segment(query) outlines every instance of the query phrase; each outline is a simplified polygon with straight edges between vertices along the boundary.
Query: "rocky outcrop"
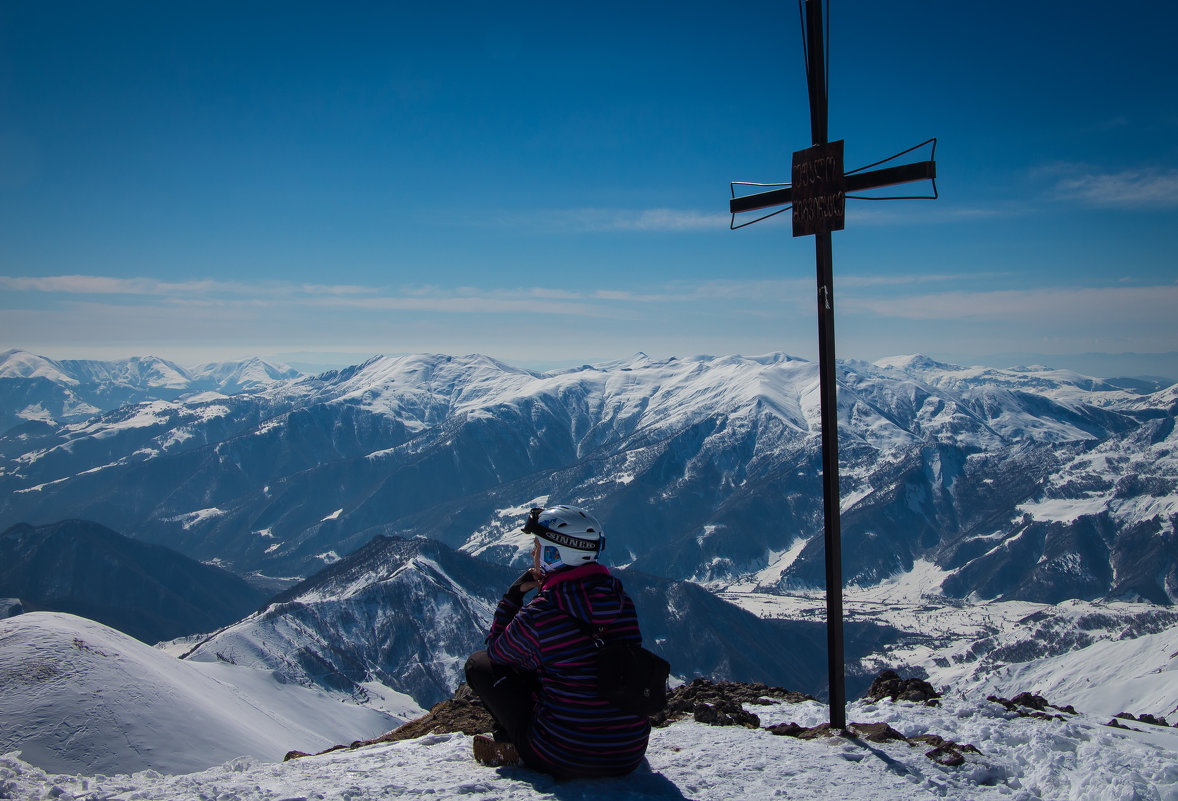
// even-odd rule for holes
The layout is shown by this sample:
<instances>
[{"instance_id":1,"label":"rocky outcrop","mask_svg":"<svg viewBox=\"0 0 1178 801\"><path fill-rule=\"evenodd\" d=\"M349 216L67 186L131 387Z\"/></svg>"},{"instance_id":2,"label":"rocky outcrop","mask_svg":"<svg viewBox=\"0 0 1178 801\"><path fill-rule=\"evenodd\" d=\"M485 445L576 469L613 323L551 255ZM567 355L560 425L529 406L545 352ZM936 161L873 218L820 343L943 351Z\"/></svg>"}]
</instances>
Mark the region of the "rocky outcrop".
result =
<instances>
[{"instance_id":1,"label":"rocky outcrop","mask_svg":"<svg viewBox=\"0 0 1178 801\"><path fill-rule=\"evenodd\" d=\"M817 700L811 696L786 689L763 684L726 681L715 682L699 678L671 690L666 708L650 718L653 727L665 727L676 721L690 718L709 725L760 728L760 719L756 714L745 709L745 705L769 706L780 703L798 703ZM489 733L494 721L476 694L464 683L451 698L435 704L427 714L375 739L337 746L321 753L428 735L459 732L469 735ZM925 755L939 764L951 767L964 764L968 755L980 753L971 744L959 744L935 734L925 734L907 737L886 723L880 722L853 723L844 730L833 729L828 723L808 728L789 722L765 728L772 734L811 740L838 736L878 743L902 741L914 747L931 747ZM904 688L898 694L919 689L919 685L904 682L922 682L918 679L903 680L893 671L884 671L876 681L882 687L888 682L899 681ZM287 760L308 755L298 751L287 754ZM891 697L886 692L879 697Z\"/></svg>"},{"instance_id":2,"label":"rocky outcrop","mask_svg":"<svg viewBox=\"0 0 1178 801\"><path fill-rule=\"evenodd\" d=\"M650 718L652 725L658 727L666 726L672 722L690 716L698 721L712 725L741 725L753 728L760 727L759 717L743 709L743 704L768 705L781 701L796 703L807 700L815 700L812 696L779 687L771 687L764 684L726 681L714 682L700 677L671 691L666 708Z\"/></svg>"},{"instance_id":3,"label":"rocky outcrop","mask_svg":"<svg viewBox=\"0 0 1178 801\"><path fill-rule=\"evenodd\" d=\"M1067 720L1062 715L1052 714L1046 710L1051 709L1071 715L1077 714L1076 710L1070 705L1061 707L1050 704L1046 699L1041 696L1027 692L1016 695L1013 699L1007 699L994 695L988 696L987 701L999 704L1023 717L1032 717L1044 719L1049 719Z\"/></svg>"},{"instance_id":4,"label":"rocky outcrop","mask_svg":"<svg viewBox=\"0 0 1178 801\"><path fill-rule=\"evenodd\" d=\"M406 723L394 730L373 739L357 741L347 745L338 745L319 753L327 753L346 749L350 750L379 743L411 739L432 734L453 733L458 732L469 735L491 732L494 722L489 712L478 697L467 684L461 684L452 697L434 704L426 715ZM305 752L291 751L286 754L284 761L307 756Z\"/></svg>"},{"instance_id":5,"label":"rocky outcrop","mask_svg":"<svg viewBox=\"0 0 1178 801\"><path fill-rule=\"evenodd\" d=\"M935 699L939 698L941 694L935 690L931 684L921 678L912 678L902 679L894 670L884 670L874 680L865 695L868 699L876 701L888 698L893 701L930 702L935 703Z\"/></svg>"},{"instance_id":6,"label":"rocky outcrop","mask_svg":"<svg viewBox=\"0 0 1178 801\"><path fill-rule=\"evenodd\" d=\"M1116 714L1113 719L1106 725L1115 728L1130 728L1119 721L1122 720L1143 723L1155 726L1169 727L1170 725L1164 716L1156 716L1146 713L1136 716L1130 713L1124 712Z\"/></svg>"}]
</instances>

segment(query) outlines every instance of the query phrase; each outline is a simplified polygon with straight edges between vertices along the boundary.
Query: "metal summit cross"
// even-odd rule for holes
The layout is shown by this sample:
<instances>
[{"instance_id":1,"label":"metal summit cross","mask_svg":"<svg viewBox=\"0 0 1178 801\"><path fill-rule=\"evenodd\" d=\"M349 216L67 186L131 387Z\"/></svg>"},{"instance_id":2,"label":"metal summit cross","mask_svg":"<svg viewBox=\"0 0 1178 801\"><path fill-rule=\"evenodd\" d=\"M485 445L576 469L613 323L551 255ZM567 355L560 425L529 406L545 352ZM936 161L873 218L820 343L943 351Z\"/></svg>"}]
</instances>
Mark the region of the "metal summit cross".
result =
<instances>
[{"instance_id":1,"label":"metal summit cross","mask_svg":"<svg viewBox=\"0 0 1178 801\"><path fill-rule=\"evenodd\" d=\"M733 216L732 228L739 228L786 210L782 209L737 226L736 214L792 204L794 236L814 235L816 244L820 387L826 575L828 664L831 728L846 729L840 510L839 498L833 283L831 231L843 229L846 193L923 180L932 180L933 194L916 197L936 198L934 160L869 171L843 172L843 141L828 142L827 80L824 63L821 0L806 0L803 20L813 147L793 153L791 185L734 182L730 210ZM735 186L782 187L736 198ZM935 138L869 167L877 166L931 143L935 157Z\"/></svg>"}]
</instances>

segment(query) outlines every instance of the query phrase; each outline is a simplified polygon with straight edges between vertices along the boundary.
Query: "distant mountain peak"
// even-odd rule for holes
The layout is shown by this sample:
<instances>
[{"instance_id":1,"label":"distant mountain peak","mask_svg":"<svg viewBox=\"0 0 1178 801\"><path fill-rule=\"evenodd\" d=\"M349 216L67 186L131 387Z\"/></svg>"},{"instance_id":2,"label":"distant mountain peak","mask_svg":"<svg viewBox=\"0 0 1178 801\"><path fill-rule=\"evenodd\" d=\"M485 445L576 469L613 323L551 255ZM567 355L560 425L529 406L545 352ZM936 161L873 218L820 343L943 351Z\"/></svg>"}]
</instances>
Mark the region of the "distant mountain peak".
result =
<instances>
[{"instance_id":1,"label":"distant mountain peak","mask_svg":"<svg viewBox=\"0 0 1178 801\"><path fill-rule=\"evenodd\" d=\"M71 386L79 383L78 379L70 375L59 362L18 349L12 349L0 354L0 378L11 378L28 379L41 378L53 382Z\"/></svg>"},{"instance_id":2,"label":"distant mountain peak","mask_svg":"<svg viewBox=\"0 0 1178 801\"><path fill-rule=\"evenodd\" d=\"M412 563L413 559L421 555L437 556L441 544L423 537L407 538L383 535L377 535L361 548L337 561L271 599L270 604L285 603L312 593L337 592L340 587L354 584L358 581L371 583L385 580Z\"/></svg>"},{"instance_id":3,"label":"distant mountain peak","mask_svg":"<svg viewBox=\"0 0 1178 801\"><path fill-rule=\"evenodd\" d=\"M908 372L919 372L931 370L957 370L962 369L956 365L940 362L922 354L910 354L883 358L873 362L875 366L886 369L893 369Z\"/></svg>"},{"instance_id":4,"label":"distant mountain peak","mask_svg":"<svg viewBox=\"0 0 1178 801\"><path fill-rule=\"evenodd\" d=\"M253 356L239 361L227 361L207 363L191 368L192 381L205 391L214 391L228 395L270 387L280 382L292 380L302 377L302 373L284 364L276 364Z\"/></svg>"}]
</instances>

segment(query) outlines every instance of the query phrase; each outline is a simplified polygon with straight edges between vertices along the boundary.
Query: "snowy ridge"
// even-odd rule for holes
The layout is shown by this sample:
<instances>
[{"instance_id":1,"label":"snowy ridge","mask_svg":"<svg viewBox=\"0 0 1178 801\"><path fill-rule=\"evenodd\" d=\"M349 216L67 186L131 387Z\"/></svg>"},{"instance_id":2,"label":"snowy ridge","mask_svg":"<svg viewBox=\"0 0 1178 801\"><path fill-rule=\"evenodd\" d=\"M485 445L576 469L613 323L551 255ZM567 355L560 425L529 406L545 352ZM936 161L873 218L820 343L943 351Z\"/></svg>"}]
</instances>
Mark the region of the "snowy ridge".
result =
<instances>
[{"instance_id":1,"label":"snowy ridge","mask_svg":"<svg viewBox=\"0 0 1178 801\"><path fill-rule=\"evenodd\" d=\"M414 696L425 707L449 695L463 679L462 668L468 655L479 648L494 611L494 604L505 583L492 591L485 580L470 582L469 567L454 563L441 546L428 540L398 541L378 538L363 549L275 598L268 607L212 635L184 655L185 660L200 662L224 661L275 672L290 681L306 687L318 687L348 701L397 713L404 709L407 696ZM466 572L466 582L474 584L475 592L448 574L448 569Z\"/></svg>"},{"instance_id":2,"label":"snowy ridge","mask_svg":"<svg viewBox=\"0 0 1178 801\"><path fill-rule=\"evenodd\" d=\"M374 736L395 727L402 719L378 711L342 704L323 693L283 682L268 673L220 663L186 663L100 624L71 615L33 612L0 621L0 754L19 748L27 759L51 770L94 773L125 773L150 769L168 772L196 771L242 755L275 762L291 749L319 750L361 735Z\"/></svg>"},{"instance_id":3,"label":"snowy ridge","mask_svg":"<svg viewBox=\"0 0 1178 801\"><path fill-rule=\"evenodd\" d=\"M75 385L79 383L78 379L68 374L67 369L56 361L23 351L13 349L0 354L0 378L34 379L39 378L65 385Z\"/></svg>"},{"instance_id":4,"label":"snowy ridge","mask_svg":"<svg viewBox=\"0 0 1178 801\"><path fill-rule=\"evenodd\" d=\"M396 357L378 357L349 370L306 379L286 391L300 396L309 390L317 402L352 403L392 417L418 430L461 415L534 401L559 400L590 417L613 421L614 428L629 431L652 425L674 429L714 408L743 408L762 400L801 429L817 416L813 392L805 390L804 397L782 390L799 382L788 375L800 375L802 385L816 380L816 364L781 356L757 359L737 357L678 359L656 362L644 357L607 366L590 367L541 374L514 368L480 354L462 357L415 355Z\"/></svg>"},{"instance_id":5,"label":"snowy ridge","mask_svg":"<svg viewBox=\"0 0 1178 801\"><path fill-rule=\"evenodd\" d=\"M199 386L209 386L209 390L229 394L253 391L269 387L281 382L298 378L302 375L296 370L285 365L274 364L255 357L246 360L209 363L195 366L188 371L192 383Z\"/></svg>"},{"instance_id":6,"label":"snowy ridge","mask_svg":"<svg viewBox=\"0 0 1178 801\"><path fill-rule=\"evenodd\" d=\"M1068 370L1039 366L1019 367L1004 369L985 367L964 367L939 362L920 355L888 357L872 363L877 367L908 374L930 385L960 391L985 386L1038 393L1059 400L1073 400L1085 403L1119 403L1134 395L1112 383Z\"/></svg>"}]
</instances>

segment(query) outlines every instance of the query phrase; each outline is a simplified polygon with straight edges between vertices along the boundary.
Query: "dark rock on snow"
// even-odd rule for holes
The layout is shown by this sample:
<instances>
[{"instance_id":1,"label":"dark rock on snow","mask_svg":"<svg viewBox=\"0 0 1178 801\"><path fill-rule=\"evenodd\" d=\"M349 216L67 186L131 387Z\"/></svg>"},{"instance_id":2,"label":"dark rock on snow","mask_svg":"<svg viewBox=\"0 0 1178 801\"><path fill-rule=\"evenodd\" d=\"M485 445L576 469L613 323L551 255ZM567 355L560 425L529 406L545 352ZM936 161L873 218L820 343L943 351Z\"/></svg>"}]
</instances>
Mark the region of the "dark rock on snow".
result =
<instances>
[{"instance_id":1,"label":"dark rock on snow","mask_svg":"<svg viewBox=\"0 0 1178 801\"><path fill-rule=\"evenodd\" d=\"M481 700L468 685L464 684L458 688L453 698L444 700L434 705L427 715L407 723L377 739L376 743L416 738L431 733L456 732L471 735L490 732L494 724L493 719Z\"/></svg>"},{"instance_id":2,"label":"dark rock on snow","mask_svg":"<svg viewBox=\"0 0 1178 801\"><path fill-rule=\"evenodd\" d=\"M1051 709L1071 715L1077 714L1075 709L1070 705L1062 707L1053 705L1041 696L1027 692L1016 695L1012 700L993 695L987 697L988 701L999 704L1023 717L1032 717L1050 720L1052 719L1065 720L1062 715L1052 714L1046 710Z\"/></svg>"},{"instance_id":3,"label":"dark rock on snow","mask_svg":"<svg viewBox=\"0 0 1178 801\"><path fill-rule=\"evenodd\" d=\"M903 679L893 670L883 670L872 683L866 694L867 698L877 701L886 698L896 701L928 702L941 696L928 682L918 678Z\"/></svg>"},{"instance_id":4,"label":"dark rock on snow","mask_svg":"<svg viewBox=\"0 0 1178 801\"><path fill-rule=\"evenodd\" d=\"M747 728L760 728L760 720L757 715L746 711L741 704L731 701L717 700L714 704L702 703L697 704L694 711L694 719L698 722L719 726L732 725L741 725Z\"/></svg>"},{"instance_id":5,"label":"dark rock on snow","mask_svg":"<svg viewBox=\"0 0 1178 801\"><path fill-rule=\"evenodd\" d=\"M671 691L666 708L650 717L652 725L658 727L665 726L674 721L690 715L703 722L715 725L746 725L752 721L753 727L759 727L759 718L740 709L742 704L768 705L780 700L793 703L815 699L811 696L779 687L771 687L764 684L726 681L713 682L700 677ZM738 715L728 710L738 709L744 714ZM701 711L699 707L706 707L711 709Z\"/></svg>"},{"instance_id":6,"label":"dark rock on snow","mask_svg":"<svg viewBox=\"0 0 1178 801\"><path fill-rule=\"evenodd\" d=\"M1139 716L1135 716L1130 713L1123 712L1117 714L1115 718L1143 723L1156 726L1168 727L1170 725L1164 716L1155 716L1151 714L1144 713ZM1112 723L1107 725L1113 725Z\"/></svg>"}]
</instances>

